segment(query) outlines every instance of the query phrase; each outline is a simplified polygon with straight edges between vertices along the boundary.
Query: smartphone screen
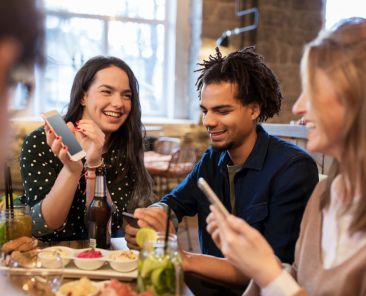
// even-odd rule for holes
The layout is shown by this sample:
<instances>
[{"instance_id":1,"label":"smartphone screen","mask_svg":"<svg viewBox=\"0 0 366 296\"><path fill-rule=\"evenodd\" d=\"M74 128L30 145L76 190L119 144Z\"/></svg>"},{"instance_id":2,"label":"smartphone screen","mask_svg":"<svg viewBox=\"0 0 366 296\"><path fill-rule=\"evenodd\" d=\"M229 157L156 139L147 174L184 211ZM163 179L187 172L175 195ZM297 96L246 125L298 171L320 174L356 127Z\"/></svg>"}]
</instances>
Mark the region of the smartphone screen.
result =
<instances>
[{"instance_id":1,"label":"smartphone screen","mask_svg":"<svg viewBox=\"0 0 366 296\"><path fill-rule=\"evenodd\" d=\"M81 159L85 154L80 145L77 141L74 135L70 130L61 116L57 111L49 111L51 112L44 113L43 116L44 118L52 128L57 135L62 137L62 142L68 147L68 151L70 156L78 155L79 156L77 160Z\"/></svg>"}]
</instances>

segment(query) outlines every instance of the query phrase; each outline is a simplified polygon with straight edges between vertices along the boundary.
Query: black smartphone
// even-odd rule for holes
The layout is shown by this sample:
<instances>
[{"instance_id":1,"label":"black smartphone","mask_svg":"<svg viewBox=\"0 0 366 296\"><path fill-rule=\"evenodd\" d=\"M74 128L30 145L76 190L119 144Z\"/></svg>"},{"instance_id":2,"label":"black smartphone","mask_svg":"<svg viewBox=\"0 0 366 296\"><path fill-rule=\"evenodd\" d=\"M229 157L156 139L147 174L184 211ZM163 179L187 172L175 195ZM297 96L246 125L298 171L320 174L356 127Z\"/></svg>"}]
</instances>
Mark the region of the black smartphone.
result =
<instances>
[{"instance_id":1,"label":"black smartphone","mask_svg":"<svg viewBox=\"0 0 366 296\"><path fill-rule=\"evenodd\" d=\"M133 216L133 214L126 212L122 212L122 214L126 220L128 224L130 224L132 227L139 228L138 222L137 224L138 219Z\"/></svg>"},{"instance_id":2,"label":"black smartphone","mask_svg":"<svg viewBox=\"0 0 366 296\"><path fill-rule=\"evenodd\" d=\"M73 161L77 161L81 159L86 156L86 154L80 145L77 141L74 135L66 124L64 120L61 116L57 111L53 110L42 114L43 118L53 130L56 135L62 137L62 141L68 148L68 154Z\"/></svg>"}]
</instances>

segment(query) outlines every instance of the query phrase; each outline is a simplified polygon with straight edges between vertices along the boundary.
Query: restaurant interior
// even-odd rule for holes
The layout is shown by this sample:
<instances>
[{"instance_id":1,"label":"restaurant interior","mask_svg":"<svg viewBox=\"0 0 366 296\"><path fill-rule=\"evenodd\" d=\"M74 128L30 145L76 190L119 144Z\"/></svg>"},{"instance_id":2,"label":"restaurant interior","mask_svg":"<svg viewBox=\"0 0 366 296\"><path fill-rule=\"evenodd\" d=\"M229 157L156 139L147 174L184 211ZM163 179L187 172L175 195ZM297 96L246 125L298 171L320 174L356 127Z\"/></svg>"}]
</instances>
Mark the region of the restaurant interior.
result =
<instances>
[{"instance_id":1,"label":"restaurant interior","mask_svg":"<svg viewBox=\"0 0 366 296\"><path fill-rule=\"evenodd\" d=\"M265 0L141 0L69 1L42 0L42 5L45 18L45 44L46 62L43 68L29 70L19 73L23 80L23 85L34 82L35 88L32 92L20 85L12 89L10 106L11 120L10 145L7 162L8 171L0 170L2 201L0 205L5 207L5 196L11 190L11 196L23 196L24 190L19 168L19 157L24 139L30 132L44 124L41 113L54 109L63 114L69 101L69 95L74 75L86 60L95 55L113 55L125 60L135 72L140 86L140 95L145 141L144 164L154 181L154 191L160 198L169 192L190 173L195 164L210 145L210 138L202 123L198 95L195 84L198 64L215 52L218 45L223 55L248 46L254 46L256 52L263 56L265 62L274 72L280 82L283 98L281 112L262 125L269 134L278 136L293 143L306 150L306 128L292 112L292 106L301 92L300 61L305 44L316 37L320 29L341 16L334 16L330 14L334 0ZM200 249L197 227L197 216L183 218L178 231L178 241L182 249L198 253ZM185 290L186 295L221 295L222 291L227 291L226 295L240 295L243 287L216 286L215 282L208 279L193 278L193 286L202 288L201 292ZM331 158L320 153L311 153L318 167L319 176L327 175L330 168Z\"/></svg>"}]
</instances>

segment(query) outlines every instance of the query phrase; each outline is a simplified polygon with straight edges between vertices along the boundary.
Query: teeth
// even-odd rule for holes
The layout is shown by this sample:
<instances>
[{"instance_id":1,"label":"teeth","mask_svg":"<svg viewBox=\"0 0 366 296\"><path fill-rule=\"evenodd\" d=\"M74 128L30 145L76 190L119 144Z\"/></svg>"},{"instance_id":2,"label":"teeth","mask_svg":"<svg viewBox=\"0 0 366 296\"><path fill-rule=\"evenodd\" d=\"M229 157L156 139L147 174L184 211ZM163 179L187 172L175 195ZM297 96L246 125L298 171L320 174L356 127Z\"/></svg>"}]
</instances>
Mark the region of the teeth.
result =
<instances>
[{"instance_id":1,"label":"teeth","mask_svg":"<svg viewBox=\"0 0 366 296\"><path fill-rule=\"evenodd\" d=\"M315 126L315 124L311 122L307 122L306 124L306 128L314 128Z\"/></svg>"},{"instance_id":2,"label":"teeth","mask_svg":"<svg viewBox=\"0 0 366 296\"><path fill-rule=\"evenodd\" d=\"M118 112L106 111L102 113L106 114L105 115L113 117L118 118L120 117L121 113Z\"/></svg>"}]
</instances>

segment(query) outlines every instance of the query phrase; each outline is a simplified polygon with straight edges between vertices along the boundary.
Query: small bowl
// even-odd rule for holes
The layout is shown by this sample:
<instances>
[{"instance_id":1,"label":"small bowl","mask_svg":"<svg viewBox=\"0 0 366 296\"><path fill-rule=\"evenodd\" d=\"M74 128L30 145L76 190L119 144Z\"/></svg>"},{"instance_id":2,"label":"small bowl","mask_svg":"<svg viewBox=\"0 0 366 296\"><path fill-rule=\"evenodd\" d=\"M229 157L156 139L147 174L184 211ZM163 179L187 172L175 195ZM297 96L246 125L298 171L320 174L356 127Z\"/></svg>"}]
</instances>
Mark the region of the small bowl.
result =
<instances>
[{"instance_id":1,"label":"small bowl","mask_svg":"<svg viewBox=\"0 0 366 296\"><path fill-rule=\"evenodd\" d=\"M60 246L53 246L55 247L50 247L42 249L39 254L38 256L40 260L42 265L46 268L53 268L49 266L52 265L52 256L58 255L62 260L62 264L64 268L71 260L74 256L73 251L71 248Z\"/></svg>"},{"instance_id":2,"label":"small bowl","mask_svg":"<svg viewBox=\"0 0 366 296\"><path fill-rule=\"evenodd\" d=\"M99 251L102 253L102 257L96 258L82 258L76 257L81 253L92 249L88 248L85 248L87 249L80 249L75 251L74 256L74 263L79 269L88 270L95 270L101 268L104 264L108 255L109 252L103 249L100 249L96 248L95 251Z\"/></svg>"},{"instance_id":3,"label":"small bowl","mask_svg":"<svg viewBox=\"0 0 366 296\"><path fill-rule=\"evenodd\" d=\"M111 267L113 269L120 272L128 272L136 269L138 260L139 252L134 250L118 250L114 251L110 251L107 260L108 260Z\"/></svg>"}]
</instances>

